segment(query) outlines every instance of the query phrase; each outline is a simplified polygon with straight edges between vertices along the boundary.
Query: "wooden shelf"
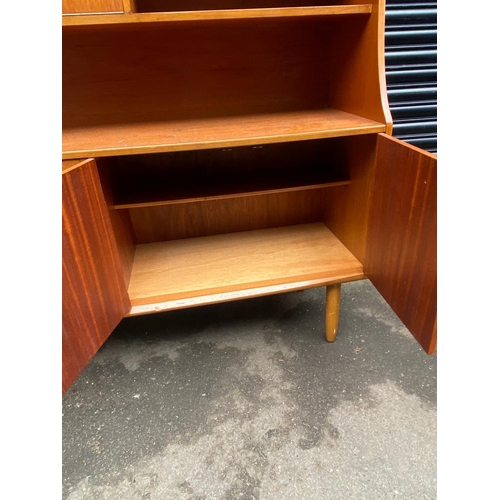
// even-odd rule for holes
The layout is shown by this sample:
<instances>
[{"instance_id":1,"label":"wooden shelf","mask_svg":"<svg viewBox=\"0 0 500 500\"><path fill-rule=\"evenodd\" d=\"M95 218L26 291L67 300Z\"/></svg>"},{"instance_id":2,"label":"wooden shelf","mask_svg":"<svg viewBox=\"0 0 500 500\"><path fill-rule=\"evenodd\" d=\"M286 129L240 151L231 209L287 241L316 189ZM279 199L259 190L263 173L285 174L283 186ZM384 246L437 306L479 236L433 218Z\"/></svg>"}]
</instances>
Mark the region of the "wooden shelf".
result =
<instances>
[{"instance_id":1,"label":"wooden shelf","mask_svg":"<svg viewBox=\"0 0 500 500\"><path fill-rule=\"evenodd\" d=\"M219 148L295 141L384 132L386 128L384 124L335 109L323 109L291 112L176 121L131 123L69 128L65 128L62 133L63 159L128 155L133 154Z\"/></svg>"},{"instance_id":2,"label":"wooden shelf","mask_svg":"<svg viewBox=\"0 0 500 500\"><path fill-rule=\"evenodd\" d=\"M253 231L138 245L136 249L128 291L132 305L129 316L197 305L293 290L365 278L362 265L322 223L315 223Z\"/></svg>"},{"instance_id":3,"label":"wooden shelf","mask_svg":"<svg viewBox=\"0 0 500 500\"><path fill-rule=\"evenodd\" d=\"M363 14L370 14L372 10L372 4L327 6L305 7L265 8L192 11L151 13L72 15L62 17L62 26L75 26L121 24L153 23L191 21L206 21L217 20L271 18L310 17Z\"/></svg>"},{"instance_id":4,"label":"wooden shelf","mask_svg":"<svg viewBox=\"0 0 500 500\"><path fill-rule=\"evenodd\" d=\"M289 169L285 174L281 171L271 172L267 171L241 175L236 172L231 175L205 177L199 176L195 179L173 180L168 178L144 183L142 179L138 179L138 185L126 187L121 193L115 191L116 202L113 209L124 209L148 207L222 199L243 197L340 186L350 184L349 180L335 179L330 172L313 167L307 170Z\"/></svg>"}]
</instances>

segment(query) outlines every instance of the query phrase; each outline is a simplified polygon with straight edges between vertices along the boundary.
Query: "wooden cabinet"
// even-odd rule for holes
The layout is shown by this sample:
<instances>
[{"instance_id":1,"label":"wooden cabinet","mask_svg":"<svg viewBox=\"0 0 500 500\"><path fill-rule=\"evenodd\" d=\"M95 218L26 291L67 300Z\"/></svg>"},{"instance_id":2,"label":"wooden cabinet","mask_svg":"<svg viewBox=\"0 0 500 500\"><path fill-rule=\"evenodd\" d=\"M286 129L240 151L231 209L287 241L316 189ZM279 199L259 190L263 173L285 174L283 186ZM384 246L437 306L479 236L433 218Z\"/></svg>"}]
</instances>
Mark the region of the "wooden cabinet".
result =
<instances>
[{"instance_id":1,"label":"wooden cabinet","mask_svg":"<svg viewBox=\"0 0 500 500\"><path fill-rule=\"evenodd\" d=\"M188 2L136 0L125 14L63 16L63 160L95 159L95 177L107 208L102 214L115 245L112 258L124 281L130 306L122 315L137 315L326 285L327 293L326 340L335 340L340 283L369 277L427 352L434 352L436 331L436 157L390 137L392 126L385 86L383 41L384 31L384 2L269 0L242 2L192 0ZM121 301L109 292L107 301ZM77 273L69 281L80 281Z\"/></svg>"}]
</instances>

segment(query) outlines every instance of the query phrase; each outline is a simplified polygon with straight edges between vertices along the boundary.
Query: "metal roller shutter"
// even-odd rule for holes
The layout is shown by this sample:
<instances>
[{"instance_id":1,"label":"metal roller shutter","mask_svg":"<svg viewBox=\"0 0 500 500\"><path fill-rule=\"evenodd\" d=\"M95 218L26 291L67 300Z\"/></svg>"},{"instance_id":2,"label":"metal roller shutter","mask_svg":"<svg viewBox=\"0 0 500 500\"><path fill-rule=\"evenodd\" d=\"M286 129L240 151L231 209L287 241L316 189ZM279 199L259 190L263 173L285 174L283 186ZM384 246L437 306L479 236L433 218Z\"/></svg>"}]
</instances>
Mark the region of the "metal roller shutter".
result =
<instances>
[{"instance_id":1,"label":"metal roller shutter","mask_svg":"<svg viewBox=\"0 0 500 500\"><path fill-rule=\"evenodd\" d=\"M386 73L389 102L394 123L393 135L414 145L437 154L437 1L386 0Z\"/></svg>"}]
</instances>

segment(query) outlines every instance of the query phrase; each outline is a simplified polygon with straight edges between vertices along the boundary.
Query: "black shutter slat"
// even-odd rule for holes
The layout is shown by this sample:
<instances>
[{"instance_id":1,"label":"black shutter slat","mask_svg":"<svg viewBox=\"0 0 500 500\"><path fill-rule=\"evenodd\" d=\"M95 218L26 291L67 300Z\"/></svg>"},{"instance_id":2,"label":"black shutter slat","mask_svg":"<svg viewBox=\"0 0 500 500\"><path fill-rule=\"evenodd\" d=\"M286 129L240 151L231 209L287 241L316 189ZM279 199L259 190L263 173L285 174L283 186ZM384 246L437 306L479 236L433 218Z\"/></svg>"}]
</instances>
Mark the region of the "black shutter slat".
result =
<instances>
[{"instance_id":1,"label":"black shutter slat","mask_svg":"<svg viewBox=\"0 0 500 500\"><path fill-rule=\"evenodd\" d=\"M400 103L411 103L423 101L437 101L437 89L432 87L419 87L413 86L409 88L396 89L388 90L389 102L393 104Z\"/></svg>"},{"instance_id":2,"label":"black shutter slat","mask_svg":"<svg viewBox=\"0 0 500 500\"><path fill-rule=\"evenodd\" d=\"M394 61L398 64L403 64L407 63L412 65L419 64L429 64L434 62L437 58L437 50L411 50L409 51L396 51L392 52L386 51L386 61L389 66L394 63Z\"/></svg>"},{"instance_id":3,"label":"black shutter slat","mask_svg":"<svg viewBox=\"0 0 500 500\"><path fill-rule=\"evenodd\" d=\"M437 83L437 68L415 68L417 69L395 70L387 70L386 75L388 88L394 85L405 84L416 84Z\"/></svg>"},{"instance_id":4,"label":"black shutter slat","mask_svg":"<svg viewBox=\"0 0 500 500\"><path fill-rule=\"evenodd\" d=\"M397 23L401 25L405 24L409 24L417 22L421 24L437 24L437 9L402 9L392 10L388 9L386 12L386 22L389 22L393 20L397 20Z\"/></svg>"},{"instance_id":5,"label":"black shutter slat","mask_svg":"<svg viewBox=\"0 0 500 500\"><path fill-rule=\"evenodd\" d=\"M417 1L399 0L387 0L386 9L386 77L389 103L394 122L393 135L414 145L437 154L437 2L422 0Z\"/></svg>"},{"instance_id":6,"label":"black shutter slat","mask_svg":"<svg viewBox=\"0 0 500 500\"><path fill-rule=\"evenodd\" d=\"M405 105L397 106L395 105L391 107L392 116L395 124L400 123L406 120L415 121L421 118L427 118L429 119L437 117L437 104L413 104L411 105ZM411 118L405 118L409 116Z\"/></svg>"},{"instance_id":7,"label":"black shutter slat","mask_svg":"<svg viewBox=\"0 0 500 500\"><path fill-rule=\"evenodd\" d=\"M425 136L433 135L437 133L437 121L426 121L420 122L416 121L412 121L407 123L399 123L394 126L394 134L400 136L416 134L419 135L427 135Z\"/></svg>"}]
</instances>

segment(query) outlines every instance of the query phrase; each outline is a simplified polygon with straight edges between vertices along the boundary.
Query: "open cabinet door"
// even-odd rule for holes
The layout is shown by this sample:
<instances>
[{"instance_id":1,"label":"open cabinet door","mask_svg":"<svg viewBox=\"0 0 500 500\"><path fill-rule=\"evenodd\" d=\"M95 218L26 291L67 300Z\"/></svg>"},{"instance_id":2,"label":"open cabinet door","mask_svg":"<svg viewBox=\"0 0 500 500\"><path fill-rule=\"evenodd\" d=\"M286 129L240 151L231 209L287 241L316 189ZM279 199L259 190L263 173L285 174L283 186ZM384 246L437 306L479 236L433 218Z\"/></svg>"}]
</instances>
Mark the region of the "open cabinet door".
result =
<instances>
[{"instance_id":1,"label":"open cabinet door","mask_svg":"<svg viewBox=\"0 0 500 500\"><path fill-rule=\"evenodd\" d=\"M130 304L117 248L94 160L63 162L62 189L62 296L63 300L62 315L63 332L62 337L62 382L64 394L130 308Z\"/></svg>"},{"instance_id":2,"label":"open cabinet door","mask_svg":"<svg viewBox=\"0 0 500 500\"><path fill-rule=\"evenodd\" d=\"M433 354L436 346L437 290L437 159L434 155L384 134L379 134L377 142L377 155L373 196L370 208L365 273L394 311L428 354Z\"/></svg>"}]
</instances>

